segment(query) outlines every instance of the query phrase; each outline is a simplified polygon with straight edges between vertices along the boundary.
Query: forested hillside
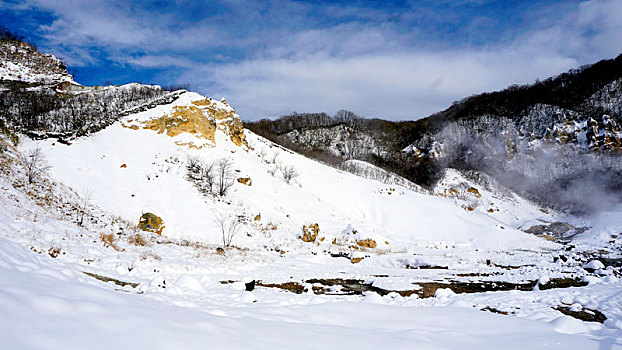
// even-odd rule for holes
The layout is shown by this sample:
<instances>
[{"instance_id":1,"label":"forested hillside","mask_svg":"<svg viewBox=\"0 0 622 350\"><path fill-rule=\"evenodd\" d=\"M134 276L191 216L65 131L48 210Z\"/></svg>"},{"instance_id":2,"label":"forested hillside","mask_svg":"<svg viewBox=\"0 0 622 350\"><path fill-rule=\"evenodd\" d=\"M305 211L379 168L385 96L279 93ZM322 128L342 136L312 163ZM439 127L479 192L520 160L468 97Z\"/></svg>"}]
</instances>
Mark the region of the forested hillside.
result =
<instances>
[{"instance_id":1,"label":"forested hillside","mask_svg":"<svg viewBox=\"0 0 622 350\"><path fill-rule=\"evenodd\" d=\"M89 133L99 130L117 120L124 111L148 103L153 103L160 99L164 102L174 99L175 95L159 86L138 84L129 84L121 86L85 87L75 82L62 61L51 55L39 53L34 47L19 36L0 27L0 104L0 127L7 133L21 132L34 137L47 137L51 136L66 138Z\"/></svg>"},{"instance_id":2,"label":"forested hillside","mask_svg":"<svg viewBox=\"0 0 622 350\"><path fill-rule=\"evenodd\" d=\"M320 159L337 164L347 159L360 159L401 175L423 186L430 187L437 181L442 170L448 168L489 173L505 185L545 205L577 212L584 212L617 202L622 189L622 167L620 160L622 133L620 126L622 109L622 54L614 59L600 61L530 85L513 85L504 90L472 96L455 103L446 110L417 121L394 122L377 119L363 119L347 111L341 111L332 117L325 114L309 113L284 116L274 120L265 119L247 124L248 128L281 144Z\"/></svg>"}]
</instances>

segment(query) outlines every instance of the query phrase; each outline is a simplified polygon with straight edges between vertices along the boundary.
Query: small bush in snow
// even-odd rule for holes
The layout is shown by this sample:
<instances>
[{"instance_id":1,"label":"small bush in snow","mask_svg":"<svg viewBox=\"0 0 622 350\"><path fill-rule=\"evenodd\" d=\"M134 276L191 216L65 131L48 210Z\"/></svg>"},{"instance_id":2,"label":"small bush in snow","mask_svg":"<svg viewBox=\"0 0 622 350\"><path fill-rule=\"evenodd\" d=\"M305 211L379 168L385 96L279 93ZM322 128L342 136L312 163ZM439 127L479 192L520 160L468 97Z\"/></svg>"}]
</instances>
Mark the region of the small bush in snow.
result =
<instances>
[{"instance_id":1,"label":"small bush in snow","mask_svg":"<svg viewBox=\"0 0 622 350\"><path fill-rule=\"evenodd\" d=\"M202 192L221 196L225 196L234 183L234 178L232 168L232 161L226 158L223 158L215 162L210 162L202 161L197 158L190 157L187 162L188 177Z\"/></svg>"},{"instance_id":2,"label":"small bush in snow","mask_svg":"<svg viewBox=\"0 0 622 350\"><path fill-rule=\"evenodd\" d=\"M191 172L195 172L199 169L201 162L198 156L189 156L187 159L187 164L186 162L187 169Z\"/></svg>"},{"instance_id":3,"label":"small bush in snow","mask_svg":"<svg viewBox=\"0 0 622 350\"><path fill-rule=\"evenodd\" d=\"M53 258L59 257L57 256L60 255L61 251L62 250L58 247L50 247L48 250L48 254Z\"/></svg>"},{"instance_id":4,"label":"small bush in snow","mask_svg":"<svg viewBox=\"0 0 622 350\"><path fill-rule=\"evenodd\" d=\"M220 196L225 196L234 183L233 173L231 169L232 165L232 161L226 158L222 158L217 162L215 166L215 170L216 176L215 175L216 194Z\"/></svg>"},{"instance_id":5,"label":"small bush in snow","mask_svg":"<svg viewBox=\"0 0 622 350\"><path fill-rule=\"evenodd\" d=\"M140 234L141 233L138 233L128 236L128 243L138 246L149 246L150 244L150 240L146 237Z\"/></svg>"},{"instance_id":6,"label":"small bush in snow","mask_svg":"<svg viewBox=\"0 0 622 350\"><path fill-rule=\"evenodd\" d=\"M274 151L270 157L268 161L270 162L268 163L276 164L278 159L279 155L278 151Z\"/></svg>"},{"instance_id":7,"label":"small bush in snow","mask_svg":"<svg viewBox=\"0 0 622 350\"><path fill-rule=\"evenodd\" d=\"M78 224L79 226L83 226L84 218L86 214L88 207L89 206L92 199L92 192L88 190L85 190L79 199L78 210Z\"/></svg>"},{"instance_id":8,"label":"small bush in snow","mask_svg":"<svg viewBox=\"0 0 622 350\"><path fill-rule=\"evenodd\" d=\"M299 174L295 169L293 166L286 166L281 168L281 172L286 183L289 184L291 181L299 176Z\"/></svg>"},{"instance_id":9,"label":"small bush in snow","mask_svg":"<svg viewBox=\"0 0 622 350\"><path fill-rule=\"evenodd\" d=\"M29 183L33 183L33 182L52 167L48 164L44 154L40 148L37 147L26 152L22 157L22 161L26 174Z\"/></svg>"},{"instance_id":10,"label":"small bush in snow","mask_svg":"<svg viewBox=\"0 0 622 350\"><path fill-rule=\"evenodd\" d=\"M223 246L228 248L231 244L233 239L239 232L241 228L241 224L240 218L236 215L217 215L214 219L215 222L221 230Z\"/></svg>"},{"instance_id":11,"label":"small bush in snow","mask_svg":"<svg viewBox=\"0 0 622 350\"><path fill-rule=\"evenodd\" d=\"M106 247L110 247L116 250L117 251L121 251L121 249L115 244L116 238L114 234L101 234L100 239L104 244Z\"/></svg>"}]
</instances>

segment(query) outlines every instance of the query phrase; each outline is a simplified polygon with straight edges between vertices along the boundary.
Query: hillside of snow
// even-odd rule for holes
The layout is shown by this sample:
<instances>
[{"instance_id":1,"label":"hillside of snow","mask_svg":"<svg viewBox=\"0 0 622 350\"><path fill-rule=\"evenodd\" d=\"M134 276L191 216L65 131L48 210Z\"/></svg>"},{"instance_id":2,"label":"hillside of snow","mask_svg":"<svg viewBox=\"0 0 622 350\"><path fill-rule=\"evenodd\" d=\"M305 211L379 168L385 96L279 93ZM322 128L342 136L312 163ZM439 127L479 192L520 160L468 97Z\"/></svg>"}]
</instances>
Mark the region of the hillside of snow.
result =
<instances>
[{"instance_id":1,"label":"hillside of snow","mask_svg":"<svg viewBox=\"0 0 622 350\"><path fill-rule=\"evenodd\" d=\"M190 92L180 92L176 100L137 109L99 132L62 142L56 139L32 140L24 136L16 148L3 138L0 164L0 274L4 277L0 289L0 337L9 349L28 349L149 347L154 348L274 348L290 343L302 348L427 348L431 349L532 348L581 349L622 348L622 318L619 257L620 238L604 237L589 230L566 245L518 230L524 226L569 218L554 212L545 213L529 201L450 171L431 193L362 162L349 162L365 177L332 168L276 145L242 128L239 118L225 100L215 100ZM228 165L225 175L231 186L224 195L206 189L205 176L191 170L190 163L218 167L224 159ZM25 163L37 148L51 167L29 183ZM165 223L160 235L138 230L139 218L146 212L157 214ZM620 221L602 216L592 227L607 227L609 235ZM223 246L223 232L237 222L230 246ZM300 239L317 226L317 237L308 242ZM595 254L609 249L606 261Z\"/></svg>"},{"instance_id":2,"label":"hillside of snow","mask_svg":"<svg viewBox=\"0 0 622 350\"><path fill-rule=\"evenodd\" d=\"M332 347L371 349L385 347L410 349L414 347L480 349L484 347L515 349L532 348L579 349L622 348L622 313L618 271L610 268L599 270L597 275L588 275L582 268L581 255L570 252L568 263L552 262L555 250L495 250L479 252L471 247L436 244L412 247L376 255L369 250L364 260L358 264L314 250L308 251L295 246L296 238L277 232L292 250L282 253L251 245L251 237L239 238L236 242L249 245L248 249L231 248L223 255L216 253L216 245L162 237L145 232L138 241L135 225L91 203L85 206L81 195L44 175L32 184L25 178L18 150L8 146L1 155L0 201L0 272L4 279L0 287L0 334L6 347L13 349L91 348L102 349L131 346L158 348L245 348L270 349L286 343L309 349ZM542 284L555 275L581 275L590 285L562 289L456 294L448 289L438 289L432 298L368 291L361 295L341 292L318 294L325 282L303 282L310 278L359 278L387 290L413 288L412 282L456 278L467 273L495 276L497 281L537 277ZM604 323L581 321L555 310L560 306L604 312L607 318ZM266 285L284 282L302 283L306 291L299 295ZM449 266L449 270L419 269L414 267L435 264ZM517 269L507 270L486 264L486 258L498 265L515 265ZM353 176L329 168L318 171L333 172L353 182ZM234 204L212 203L217 210L229 210ZM203 151L213 152L228 140L217 137L217 146ZM432 202L452 203L445 198L421 197ZM258 281L254 291L246 291L245 282ZM87 208L83 225L76 224L83 213L79 208ZM232 146L226 150L242 154L248 154ZM92 201L104 203L106 197L99 195ZM249 146L259 140L248 134ZM455 215L467 211L456 205ZM115 132L136 130L111 128ZM538 266L528 266L526 262L537 262ZM24 149L33 145L25 142Z\"/></svg>"},{"instance_id":3,"label":"hillside of snow","mask_svg":"<svg viewBox=\"0 0 622 350\"><path fill-rule=\"evenodd\" d=\"M399 249L404 246L423 245L438 243L476 248L551 247L549 242L513 229L508 223L478 212L468 212L448 200L427 195L396 185L388 185L337 170L283 149L249 132L245 132L248 146L232 143L225 129L217 128L213 142L199 133L179 133L174 137L132 124L157 119L170 112L205 98L195 93L186 93L173 103L124 117L121 122L91 136L77 139L70 145L61 144L52 139L21 144L22 149L41 147L52 165L51 176L80 192L92 192L95 204L133 223L145 212L151 212L161 217L167 226L163 234L168 237L190 239L208 243L219 243L220 236L213 218L218 215L243 215L250 223L244 229L249 234L236 240L237 245L248 247L270 244L296 244L303 225L318 223L324 245L330 245L333 240L374 239L382 250ZM209 163L225 158L231 161L234 179L250 177L251 186L234 181L230 194L222 198L201 194L187 178L186 160L194 155ZM299 175L289 183L284 180L280 170L291 166ZM257 226L269 222L278 227L267 236ZM253 228L253 219L259 213L262 219Z\"/></svg>"}]
</instances>

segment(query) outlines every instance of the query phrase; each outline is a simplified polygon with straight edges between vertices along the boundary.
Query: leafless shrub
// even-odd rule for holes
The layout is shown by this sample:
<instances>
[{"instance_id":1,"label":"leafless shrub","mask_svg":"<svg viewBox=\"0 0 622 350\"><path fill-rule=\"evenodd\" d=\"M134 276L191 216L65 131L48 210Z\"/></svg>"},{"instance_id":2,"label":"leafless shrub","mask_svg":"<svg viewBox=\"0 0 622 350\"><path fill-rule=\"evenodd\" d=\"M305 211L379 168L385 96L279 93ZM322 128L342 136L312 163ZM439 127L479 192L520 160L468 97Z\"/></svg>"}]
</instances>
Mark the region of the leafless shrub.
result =
<instances>
[{"instance_id":1,"label":"leafless shrub","mask_svg":"<svg viewBox=\"0 0 622 350\"><path fill-rule=\"evenodd\" d=\"M186 165L187 169L191 172L194 172L198 170L200 163L201 162L198 156L190 156L187 158Z\"/></svg>"},{"instance_id":2,"label":"leafless shrub","mask_svg":"<svg viewBox=\"0 0 622 350\"><path fill-rule=\"evenodd\" d=\"M116 238L114 234L101 234L99 239L103 242L106 247L110 247L117 251L121 251L121 249L115 244Z\"/></svg>"},{"instance_id":3,"label":"leafless shrub","mask_svg":"<svg viewBox=\"0 0 622 350\"><path fill-rule=\"evenodd\" d=\"M271 222L268 222L268 223L262 226L261 224L259 227L259 229L263 232L265 232L277 230L278 226L275 224Z\"/></svg>"},{"instance_id":4,"label":"leafless shrub","mask_svg":"<svg viewBox=\"0 0 622 350\"><path fill-rule=\"evenodd\" d=\"M58 247L50 247L48 250L48 254L53 258L59 257L57 256L60 255L61 251L62 250Z\"/></svg>"},{"instance_id":5,"label":"leafless shrub","mask_svg":"<svg viewBox=\"0 0 622 350\"><path fill-rule=\"evenodd\" d=\"M190 157L187 162L188 178L192 180L199 189L205 193L225 196L234 183L233 171L232 170L232 161L226 158L223 158L215 162L210 162L202 161L198 158Z\"/></svg>"},{"instance_id":6,"label":"leafless shrub","mask_svg":"<svg viewBox=\"0 0 622 350\"><path fill-rule=\"evenodd\" d=\"M162 259L160 256L152 252L143 252L140 257L141 260L146 260L149 258L153 259L154 260L161 261Z\"/></svg>"},{"instance_id":7,"label":"leafless shrub","mask_svg":"<svg viewBox=\"0 0 622 350\"><path fill-rule=\"evenodd\" d=\"M220 215L216 215L214 219L215 223L217 224L221 231L222 237L222 242L224 247L229 247L233 239L239 232L241 228L241 221L237 215L225 214Z\"/></svg>"},{"instance_id":8,"label":"leafless shrub","mask_svg":"<svg viewBox=\"0 0 622 350\"><path fill-rule=\"evenodd\" d=\"M231 160L226 158L222 158L217 162L215 166L216 179L216 194L220 196L225 196L234 183L233 174L231 168L232 164Z\"/></svg>"},{"instance_id":9,"label":"leafless shrub","mask_svg":"<svg viewBox=\"0 0 622 350\"><path fill-rule=\"evenodd\" d=\"M84 217L92 199L92 191L88 190L84 190L82 194L79 199L78 210L78 224L79 226L83 226Z\"/></svg>"},{"instance_id":10,"label":"leafless shrub","mask_svg":"<svg viewBox=\"0 0 622 350\"><path fill-rule=\"evenodd\" d=\"M267 154L267 150L264 148L263 148L257 152L257 155L263 160L265 160Z\"/></svg>"},{"instance_id":11,"label":"leafless shrub","mask_svg":"<svg viewBox=\"0 0 622 350\"><path fill-rule=\"evenodd\" d=\"M213 193L215 182L215 164L212 162L209 163L205 162L200 162L200 177L203 182L204 188L208 193Z\"/></svg>"},{"instance_id":12,"label":"leafless shrub","mask_svg":"<svg viewBox=\"0 0 622 350\"><path fill-rule=\"evenodd\" d=\"M29 183L32 183L39 177L51 168L47 161L43 152L38 146L26 152L22 157L22 161L26 174Z\"/></svg>"},{"instance_id":13,"label":"leafless shrub","mask_svg":"<svg viewBox=\"0 0 622 350\"><path fill-rule=\"evenodd\" d=\"M148 237L146 237L139 233L134 233L136 234L130 235L127 238L129 243L133 245L140 246L148 246L152 245Z\"/></svg>"},{"instance_id":14,"label":"leafless shrub","mask_svg":"<svg viewBox=\"0 0 622 350\"><path fill-rule=\"evenodd\" d=\"M293 166L286 166L281 168L281 171L283 178L288 185L291 181L299 176L299 174L295 169Z\"/></svg>"},{"instance_id":15,"label":"leafless shrub","mask_svg":"<svg viewBox=\"0 0 622 350\"><path fill-rule=\"evenodd\" d=\"M279 156L279 155L278 151L275 150L271 155L269 159L269 163L276 164L277 160Z\"/></svg>"}]
</instances>

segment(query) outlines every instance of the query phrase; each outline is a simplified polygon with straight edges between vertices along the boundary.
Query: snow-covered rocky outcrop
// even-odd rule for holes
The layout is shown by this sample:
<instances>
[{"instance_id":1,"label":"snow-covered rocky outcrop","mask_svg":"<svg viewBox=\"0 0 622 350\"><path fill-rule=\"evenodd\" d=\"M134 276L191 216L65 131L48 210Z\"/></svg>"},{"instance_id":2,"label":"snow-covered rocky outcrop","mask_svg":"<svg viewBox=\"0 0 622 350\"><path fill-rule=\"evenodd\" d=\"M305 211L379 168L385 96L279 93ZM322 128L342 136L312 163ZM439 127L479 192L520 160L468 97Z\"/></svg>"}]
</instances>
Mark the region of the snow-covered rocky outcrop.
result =
<instances>
[{"instance_id":1,"label":"snow-covered rocky outcrop","mask_svg":"<svg viewBox=\"0 0 622 350\"><path fill-rule=\"evenodd\" d=\"M382 145L375 139L369 135L345 124L339 124L334 126L326 127L309 128L300 130L296 129L280 136L285 139L299 146L312 150L320 150L327 153L347 159L357 159L371 154L381 156L387 153L384 145Z\"/></svg>"},{"instance_id":2,"label":"snow-covered rocky outcrop","mask_svg":"<svg viewBox=\"0 0 622 350\"><path fill-rule=\"evenodd\" d=\"M247 146L242 123L235 111L224 99L217 101L210 98L206 98L196 93L182 92L180 99L171 105L167 105L147 112L129 116L123 120L122 126L135 130L140 128L153 130L160 134L164 133L174 139L176 144L199 149L205 146L215 146L217 129L229 136L230 141L239 146Z\"/></svg>"},{"instance_id":3,"label":"snow-covered rocky outcrop","mask_svg":"<svg viewBox=\"0 0 622 350\"><path fill-rule=\"evenodd\" d=\"M66 82L71 84L75 84L71 75L67 72L66 67L59 59L52 55L39 53L36 49L29 44L25 42L14 40L3 40L0 40L0 86L8 81L16 81L34 84L59 85Z\"/></svg>"}]
</instances>

